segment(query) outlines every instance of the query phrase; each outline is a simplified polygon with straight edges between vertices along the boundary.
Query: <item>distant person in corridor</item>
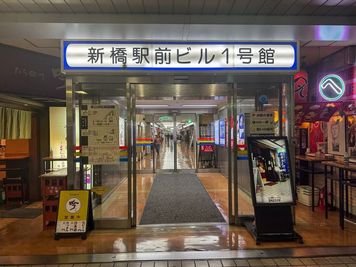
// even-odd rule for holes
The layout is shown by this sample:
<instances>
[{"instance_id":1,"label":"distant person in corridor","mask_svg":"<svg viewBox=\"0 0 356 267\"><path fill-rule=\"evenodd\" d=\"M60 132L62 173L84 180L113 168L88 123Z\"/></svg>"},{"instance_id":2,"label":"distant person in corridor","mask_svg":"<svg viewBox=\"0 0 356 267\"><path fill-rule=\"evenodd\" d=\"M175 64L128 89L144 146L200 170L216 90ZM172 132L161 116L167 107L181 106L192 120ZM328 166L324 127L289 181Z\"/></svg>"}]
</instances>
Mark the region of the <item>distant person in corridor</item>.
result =
<instances>
[{"instance_id":1,"label":"distant person in corridor","mask_svg":"<svg viewBox=\"0 0 356 267\"><path fill-rule=\"evenodd\" d=\"M156 150L157 154L158 156L160 152L160 147L163 140L163 138L159 135L161 134L157 134L154 139L154 146Z\"/></svg>"}]
</instances>

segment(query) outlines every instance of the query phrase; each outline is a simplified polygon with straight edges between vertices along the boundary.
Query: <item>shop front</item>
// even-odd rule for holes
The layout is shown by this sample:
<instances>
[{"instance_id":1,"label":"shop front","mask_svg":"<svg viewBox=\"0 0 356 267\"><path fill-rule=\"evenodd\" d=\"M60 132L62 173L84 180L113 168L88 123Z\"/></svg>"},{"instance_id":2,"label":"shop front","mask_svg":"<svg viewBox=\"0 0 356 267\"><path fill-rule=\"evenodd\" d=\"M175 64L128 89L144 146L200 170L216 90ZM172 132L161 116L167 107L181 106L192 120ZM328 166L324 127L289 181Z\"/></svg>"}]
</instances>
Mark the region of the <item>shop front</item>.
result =
<instances>
[{"instance_id":1,"label":"shop front","mask_svg":"<svg viewBox=\"0 0 356 267\"><path fill-rule=\"evenodd\" d=\"M204 172L201 154L214 152L213 159L205 172L218 173L225 177L226 202L224 207L225 223L240 224L240 216L253 215L250 188L250 174L248 169L246 136L254 135L285 136L292 139L293 96L290 92L293 84L293 73L298 70L298 45L293 42L244 42L240 43L200 42L193 43L167 42L63 41L62 60L62 69L66 76L67 150L68 188L91 189L94 207L95 228L129 228L139 224L146 199L142 201L142 186L149 180L155 180L159 158L153 142L157 135L167 136L167 140L172 139L172 164L168 169L171 175L184 172L179 164L179 149L182 145L181 136L187 136L187 144L193 148L194 163L191 168L194 173ZM167 99L176 103L182 101L184 108L173 107L156 111ZM192 108L203 100L221 101L198 111ZM172 138L163 126L162 120L172 120ZM176 118L187 116L193 113L195 119L182 119L183 123L178 127ZM152 173L150 178L141 177L141 173ZM151 109L144 103L155 100ZM80 117L75 118L76 107ZM158 124L155 118L162 119ZM74 137L79 133L79 140ZM80 175L74 175L78 170Z\"/></svg>"}]
</instances>

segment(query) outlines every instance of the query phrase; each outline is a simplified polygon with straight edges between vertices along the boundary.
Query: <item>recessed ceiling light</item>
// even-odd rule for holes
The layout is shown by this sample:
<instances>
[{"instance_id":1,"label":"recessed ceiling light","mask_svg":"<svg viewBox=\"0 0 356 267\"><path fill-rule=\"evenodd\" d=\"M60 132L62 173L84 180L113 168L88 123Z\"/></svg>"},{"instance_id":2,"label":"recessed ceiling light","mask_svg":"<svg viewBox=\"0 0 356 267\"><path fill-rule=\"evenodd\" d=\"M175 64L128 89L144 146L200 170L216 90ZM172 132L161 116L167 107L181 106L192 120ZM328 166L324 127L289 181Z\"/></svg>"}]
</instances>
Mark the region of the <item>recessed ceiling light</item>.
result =
<instances>
[{"instance_id":1,"label":"recessed ceiling light","mask_svg":"<svg viewBox=\"0 0 356 267\"><path fill-rule=\"evenodd\" d=\"M75 91L75 93L85 95L89 94L87 92L82 90L77 90L79 91Z\"/></svg>"}]
</instances>

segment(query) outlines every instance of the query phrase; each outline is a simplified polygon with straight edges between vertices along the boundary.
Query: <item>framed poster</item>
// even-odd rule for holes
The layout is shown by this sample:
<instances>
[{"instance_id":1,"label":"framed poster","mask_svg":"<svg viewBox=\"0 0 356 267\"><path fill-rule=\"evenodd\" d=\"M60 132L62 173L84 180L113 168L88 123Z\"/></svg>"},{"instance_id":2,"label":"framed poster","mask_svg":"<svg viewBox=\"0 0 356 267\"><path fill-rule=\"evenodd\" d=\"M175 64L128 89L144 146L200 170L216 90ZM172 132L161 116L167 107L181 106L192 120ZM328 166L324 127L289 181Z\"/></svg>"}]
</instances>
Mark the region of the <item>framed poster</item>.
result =
<instances>
[{"instance_id":1,"label":"framed poster","mask_svg":"<svg viewBox=\"0 0 356 267\"><path fill-rule=\"evenodd\" d=\"M329 121L328 124L328 153L340 155L344 155L345 153L345 120L343 117L339 116L332 116Z\"/></svg>"},{"instance_id":2,"label":"framed poster","mask_svg":"<svg viewBox=\"0 0 356 267\"><path fill-rule=\"evenodd\" d=\"M254 205L286 205L295 204L295 198L292 174L290 166L291 166L287 138L285 137L262 136L260 137L247 137L251 185L251 194Z\"/></svg>"}]
</instances>

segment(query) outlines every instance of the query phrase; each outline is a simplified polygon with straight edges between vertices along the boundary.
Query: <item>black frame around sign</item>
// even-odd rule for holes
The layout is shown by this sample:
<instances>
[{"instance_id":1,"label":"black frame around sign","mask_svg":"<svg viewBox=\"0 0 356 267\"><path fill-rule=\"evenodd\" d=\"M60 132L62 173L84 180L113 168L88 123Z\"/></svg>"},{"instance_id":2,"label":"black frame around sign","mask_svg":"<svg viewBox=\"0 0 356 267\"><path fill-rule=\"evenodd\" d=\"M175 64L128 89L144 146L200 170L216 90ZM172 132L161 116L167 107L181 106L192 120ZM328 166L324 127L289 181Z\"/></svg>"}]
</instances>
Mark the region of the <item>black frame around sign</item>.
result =
<instances>
[{"instance_id":1,"label":"black frame around sign","mask_svg":"<svg viewBox=\"0 0 356 267\"><path fill-rule=\"evenodd\" d=\"M290 155L289 146L288 140L286 136L257 136L251 137L250 135L247 139L248 158L249 164L250 179L251 191L251 196L253 203L254 206L282 206L295 205L296 203L295 191L294 184L294 179L293 175ZM252 148L252 144L254 140L262 140L260 139L265 139L284 140L286 145L286 152L288 156L288 162L290 170L290 183L292 195L292 201L290 202L276 203L257 203L256 199L255 184L253 172L252 157L251 158Z\"/></svg>"}]
</instances>

